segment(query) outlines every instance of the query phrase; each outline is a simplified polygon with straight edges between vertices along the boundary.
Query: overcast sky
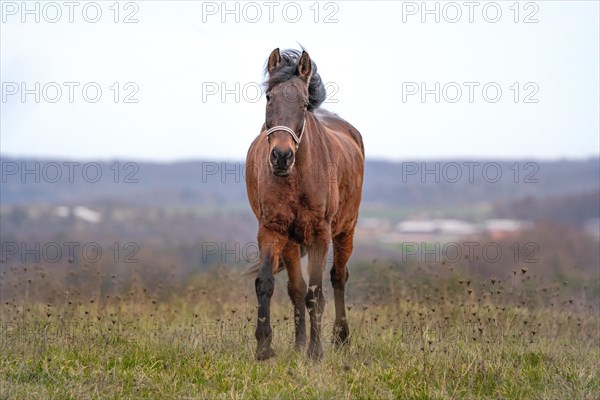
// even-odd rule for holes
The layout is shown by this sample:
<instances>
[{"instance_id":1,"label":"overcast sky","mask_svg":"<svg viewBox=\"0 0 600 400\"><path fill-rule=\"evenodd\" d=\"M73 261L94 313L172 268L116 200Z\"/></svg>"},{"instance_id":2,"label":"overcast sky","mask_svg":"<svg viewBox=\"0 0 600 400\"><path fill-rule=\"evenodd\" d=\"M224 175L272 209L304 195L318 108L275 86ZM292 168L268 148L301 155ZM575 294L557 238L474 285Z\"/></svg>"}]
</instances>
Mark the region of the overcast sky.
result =
<instances>
[{"instance_id":1,"label":"overcast sky","mask_svg":"<svg viewBox=\"0 0 600 400\"><path fill-rule=\"evenodd\" d=\"M170 161L185 159L242 159L264 120L264 96L257 92L266 58L274 48L298 47L299 42L310 52L330 93L324 107L341 115L362 132L368 158L395 160L445 158L530 158L534 159L579 158L599 155L599 47L599 1L483 2L427 2L428 14L420 2L383 1L303 2L227 2L227 14L222 2L168 1L104 2L81 2L72 8L61 3L28 2L31 13L24 12L21 2L3 1L0 39L1 97L1 155L80 159L109 159Z\"/></svg>"}]
</instances>

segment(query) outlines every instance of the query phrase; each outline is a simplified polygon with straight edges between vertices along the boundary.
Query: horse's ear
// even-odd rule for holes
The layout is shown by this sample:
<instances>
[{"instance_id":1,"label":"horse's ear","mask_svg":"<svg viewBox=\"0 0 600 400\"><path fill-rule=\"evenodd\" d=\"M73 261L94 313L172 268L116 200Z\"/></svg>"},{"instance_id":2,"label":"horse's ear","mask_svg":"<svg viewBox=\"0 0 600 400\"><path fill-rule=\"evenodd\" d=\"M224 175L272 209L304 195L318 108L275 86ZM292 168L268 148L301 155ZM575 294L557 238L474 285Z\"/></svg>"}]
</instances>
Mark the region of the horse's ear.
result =
<instances>
[{"instance_id":1,"label":"horse's ear","mask_svg":"<svg viewBox=\"0 0 600 400\"><path fill-rule=\"evenodd\" d=\"M281 60L279 48L275 48L272 52L269 57L267 66L267 70L270 74L276 69L279 64Z\"/></svg>"},{"instance_id":2,"label":"horse's ear","mask_svg":"<svg viewBox=\"0 0 600 400\"><path fill-rule=\"evenodd\" d=\"M303 51L298 64L298 71L299 77L307 83L309 82L312 75L312 62L309 55L306 51Z\"/></svg>"}]
</instances>

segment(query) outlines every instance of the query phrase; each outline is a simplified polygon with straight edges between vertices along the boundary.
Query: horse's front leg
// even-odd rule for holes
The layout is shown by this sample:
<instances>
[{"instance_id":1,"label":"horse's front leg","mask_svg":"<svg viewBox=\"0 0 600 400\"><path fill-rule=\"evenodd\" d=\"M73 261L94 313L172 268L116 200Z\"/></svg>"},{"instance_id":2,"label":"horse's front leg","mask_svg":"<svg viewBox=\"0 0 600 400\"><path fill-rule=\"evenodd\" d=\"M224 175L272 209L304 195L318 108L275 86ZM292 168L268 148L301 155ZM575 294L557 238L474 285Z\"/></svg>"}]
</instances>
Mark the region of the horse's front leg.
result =
<instances>
[{"instance_id":1,"label":"horse's front leg","mask_svg":"<svg viewBox=\"0 0 600 400\"><path fill-rule=\"evenodd\" d=\"M255 282L255 287L258 303L258 317L255 335L258 342L256 357L259 361L275 356L275 354L271 346L272 338L272 329L270 323L270 304L274 289L274 269L278 267L281 253L284 242L283 238L276 234L263 228L259 228L258 241L261 260L261 264Z\"/></svg>"},{"instance_id":2,"label":"horse's front leg","mask_svg":"<svg viewBox=\"0 0 600 400\"><path fill-rule=\"evenodd\" d=\"M308 246L308 263L309 285L306 297L306 306L309 311L311 327L308 351L308 356L315 360L319 360L323 353L321 341L321 319L325 304L325 300L323 292L322 284L328 249L330 240L330 236L325 234L318 237L312 244Z\"/></svg>"}]
</instances>

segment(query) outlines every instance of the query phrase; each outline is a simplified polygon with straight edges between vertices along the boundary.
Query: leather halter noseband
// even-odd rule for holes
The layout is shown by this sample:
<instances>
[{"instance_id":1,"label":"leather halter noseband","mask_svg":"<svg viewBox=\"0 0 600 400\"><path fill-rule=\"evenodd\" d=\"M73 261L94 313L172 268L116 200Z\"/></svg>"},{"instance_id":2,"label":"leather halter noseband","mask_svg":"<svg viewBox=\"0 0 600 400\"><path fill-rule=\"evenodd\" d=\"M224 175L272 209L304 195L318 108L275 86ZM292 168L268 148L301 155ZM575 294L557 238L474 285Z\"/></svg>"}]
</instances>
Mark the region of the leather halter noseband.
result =
<instances>
[{"instance_id":1,"label":"leather halter noseband","mask_svg":"<svg viewBox=\"0 0 600 400\"><path fill-rule=\"evenodd\" d=\"M296 144L296 149L297 151L299 145L302 138L303 133L305 129L306 123L306 118L305 116L302 129L299 135L295 135L297 134L290 128L286 126L276 126L271 128L267 130L266 134L267 138L271 134L276 131L284 131L290 134L294 140Z\"/></svg>"}]
</instances>

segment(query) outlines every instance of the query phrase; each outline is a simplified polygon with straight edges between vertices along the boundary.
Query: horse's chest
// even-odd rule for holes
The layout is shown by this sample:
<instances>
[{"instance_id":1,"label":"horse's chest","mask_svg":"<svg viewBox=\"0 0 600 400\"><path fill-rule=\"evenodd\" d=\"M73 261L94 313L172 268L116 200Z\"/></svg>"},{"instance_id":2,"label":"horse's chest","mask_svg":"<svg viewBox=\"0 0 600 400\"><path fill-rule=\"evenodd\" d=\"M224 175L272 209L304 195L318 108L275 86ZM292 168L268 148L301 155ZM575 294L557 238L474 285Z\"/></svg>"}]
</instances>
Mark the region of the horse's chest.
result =
<instances>
[{"instance_id":1,"label":"horse's chest","mask_svg":"<svg viewBox=\"0 0 600 400\"><path fill-rule=\"evenodd\" d=\"M326 203L317 199L312 199L307 196L299 196L279 204L263 208L263 222L267 227L280 233L301 244L309 244L315 236L321 234L327 227L331 218L328 212Z\"/></svg>"}]
</instances>

